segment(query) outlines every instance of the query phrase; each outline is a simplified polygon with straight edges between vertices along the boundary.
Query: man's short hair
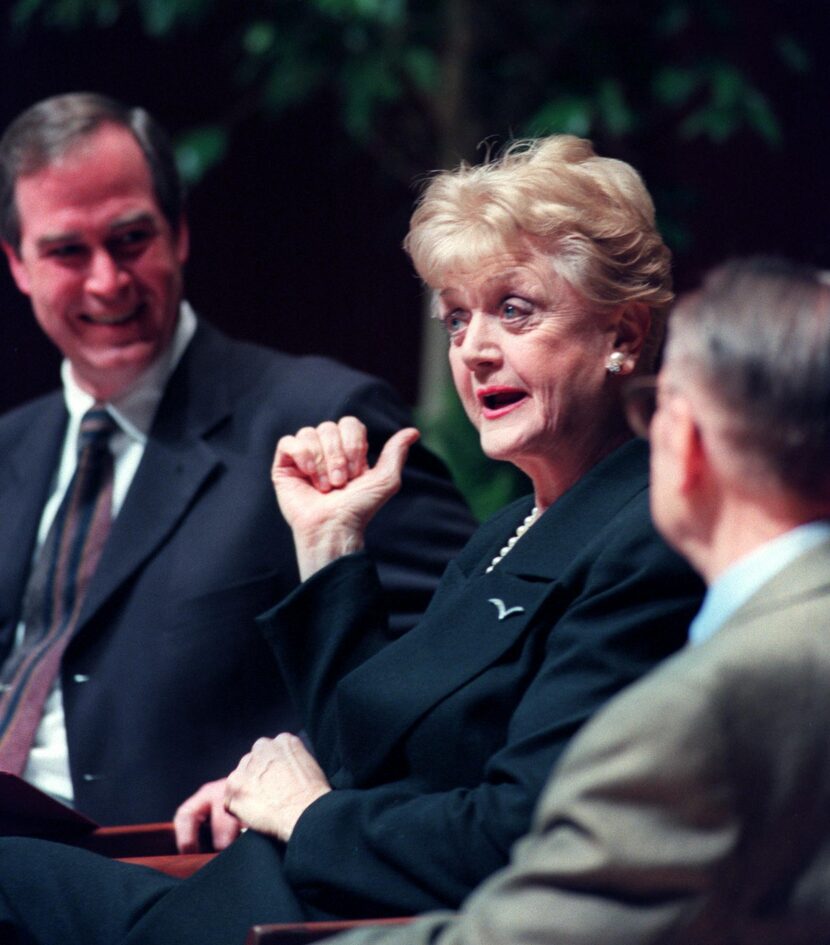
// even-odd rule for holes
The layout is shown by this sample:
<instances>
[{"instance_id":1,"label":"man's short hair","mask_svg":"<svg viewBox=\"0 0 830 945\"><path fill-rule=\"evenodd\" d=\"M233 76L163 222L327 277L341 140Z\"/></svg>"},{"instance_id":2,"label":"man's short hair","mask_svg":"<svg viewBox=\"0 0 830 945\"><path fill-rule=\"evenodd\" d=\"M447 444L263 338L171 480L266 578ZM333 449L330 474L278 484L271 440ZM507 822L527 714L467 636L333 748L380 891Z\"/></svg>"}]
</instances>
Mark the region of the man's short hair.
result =
<instances>
[{"instance_id":1,"label":"man's short hair","mask_svg":"<svg viewBox=\"0 0 830 945\"><path fill-rule=\"evenodd\" d=\"M808 500L830 501L830 280L827 272L774 257L753 257L730 262L710 272L700 290L682 298L671 315L667 358L680 369L688 369L730 413L729 430L736 447L757 456L783 487Z\"/></svg>"},{"instance_id":2,"label":"man's short hair","mask_svg":"<svg viewBox=\"0 0 830 945\"><path fill-rule=\"evenodd\" d=\"M15 189L18 178L37 172L48 166L105 125L115 125L124 128L131 133L144 154L151 176L155 197L174 233L179 230L184 206L184 188L176 166L172 145L166 133L147 111L141 108L129 108L116 100L97 93L79 92L60 95L42 100L21 113L8 127L0 140L0 237L19 252L21 235L20 219L15 199Z\"/></svg>"}]
</instances>

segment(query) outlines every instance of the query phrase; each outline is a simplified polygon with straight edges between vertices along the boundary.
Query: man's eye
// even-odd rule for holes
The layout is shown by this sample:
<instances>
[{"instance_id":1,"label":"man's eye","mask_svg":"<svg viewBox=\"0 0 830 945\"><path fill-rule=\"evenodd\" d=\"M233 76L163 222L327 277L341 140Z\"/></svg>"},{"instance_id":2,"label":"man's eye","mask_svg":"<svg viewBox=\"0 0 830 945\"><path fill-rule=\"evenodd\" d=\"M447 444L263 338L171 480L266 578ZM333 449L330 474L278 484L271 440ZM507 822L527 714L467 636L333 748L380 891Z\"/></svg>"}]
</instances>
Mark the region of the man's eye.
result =
<instances>
[{"instance_id":1,"label":"man's eye","mask_svg":"<svg viewBox=\"0 0 830 945\"><path fill-rule=\"evenodd\" d=\"M151 239L152 235L151 231L144 229L132 229L119 234L110 242L115 250L130 251L138 249L144 246Z\"/></svg>"},{"instance_id":2,"label":"man's eye","mask_svg":"<svg viewBox=\"0 0 830 945\"><path fill-rule=\"evenodd\" d=\"M48 255L54 258L63 259L67 259L80 256L85 252L85 247L79 244L63 244L65 245L54 246L49 249Z\"/></svg>"}]
</instances>

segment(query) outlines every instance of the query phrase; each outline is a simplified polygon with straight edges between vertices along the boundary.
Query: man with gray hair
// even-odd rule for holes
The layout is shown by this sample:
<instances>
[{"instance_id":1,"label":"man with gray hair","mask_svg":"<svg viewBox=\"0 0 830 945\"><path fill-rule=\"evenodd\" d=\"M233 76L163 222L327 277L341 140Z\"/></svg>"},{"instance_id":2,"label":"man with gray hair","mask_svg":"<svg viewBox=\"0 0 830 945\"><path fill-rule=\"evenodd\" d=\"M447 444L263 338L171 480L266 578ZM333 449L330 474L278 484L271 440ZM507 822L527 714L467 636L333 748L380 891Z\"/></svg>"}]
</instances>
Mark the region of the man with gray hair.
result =
<instances>
[{"instance_id":1,"label":"man with gray hair","mask_svg":"<svg viewBox=\"0 0 830 945\"><path fill-rule=\"evenodd\" d=\"M555 771L537 809L531 833L514 847L512 862L471 895L459 915L429 915L402 929L367 929L336 938L338 945L596 945L816 945L830 941L830 352L830 282L825 274L777 260L753 259L730 263L710 274L701 291L682 300L671 317L666 358L658 379L634 382L629 406L633 426L652 443L652 510L657 526L706 578L709 593L690 631L691 645L607 705L579 734Z\"/></svg>"},{"instance_id":2,"label":"man with gray hair","mask_svg":"<svg viewBox=\"0 0 830 945\"><path fill-rule=\"evenodd\" d=\"M199 784L225 776L262 732L290 729L296 724L285 685L254 618L298 582L291 533L276 508L269 472L275 444L282 435L350 413L363 419L377 448L396 430L411 423L409 412L385 383L320 357L296 357L230 339L196 315L184 299L183 272L190 245L182 188L167 135L147 112L96 94L74 93L39 101L13 121L0 141L0 239L18 288L29 297L37 322L63 355L62 388L0 418L0 769L12 771L104 824L167 820ZM408 464L401 493L380 513L366 537L378 562L396 634L409 629L425 607L445 566L473 531L472 518L439 461L420 448ZM214 827L237 826L217 804Z\"/></svg>"}]
</instances>

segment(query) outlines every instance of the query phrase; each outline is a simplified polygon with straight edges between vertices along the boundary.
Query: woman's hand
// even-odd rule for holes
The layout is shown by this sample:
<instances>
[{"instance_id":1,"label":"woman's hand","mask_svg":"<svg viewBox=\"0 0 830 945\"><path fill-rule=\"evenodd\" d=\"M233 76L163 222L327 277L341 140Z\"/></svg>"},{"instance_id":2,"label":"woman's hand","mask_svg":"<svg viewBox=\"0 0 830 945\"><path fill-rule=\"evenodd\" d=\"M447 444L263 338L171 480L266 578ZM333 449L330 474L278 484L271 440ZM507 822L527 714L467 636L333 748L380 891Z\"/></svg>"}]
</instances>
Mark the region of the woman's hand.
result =
<instances>
[{"instance_id":1,"label":"woman's hand","mask_svg":"<svg viewBox=\"0 0 830 945\"><path fill-rule=\"evenodd\" d=\"M290 839L296 822L310 804L332 790L323 771L298 737L283 732L274 739L259 738L225 782L225 807L228 812L254 829L286 842Z\"/></svg>"},{"instance_id":2,"label":"woman's hand","mask_svg":"<svg viewBox=\"0 0 830 945\"><path fill-rule=\"evenodd\" d=\"M177 846L180 853L196 853L201 851L200 834L203 823L209 824L213 848L217 850L225 849L239 834L243 826L240 821L226 810L224 806L226 778L204 784L177 809L173 821Z\"/></svg>"},{"instance_id":3,"label":"woman's hand","mask_svg":"<svg viewBox=\"0 0 830 945\"><path fill-rule=\"evenodd\" d=\"M278 442L272 467L272 478L280 510L293 532L300 574L303 580L338 557L362 549L365 528L379 509L400 487L402 470L409 448L420 435L414 427L400 430L387 441L375 466L370 469L367 463L368 442L366 427L355 417L345 417L336 423L327 421L315 428L305 427L293 436L282 437Z\"/></svg>"}]
</instances>

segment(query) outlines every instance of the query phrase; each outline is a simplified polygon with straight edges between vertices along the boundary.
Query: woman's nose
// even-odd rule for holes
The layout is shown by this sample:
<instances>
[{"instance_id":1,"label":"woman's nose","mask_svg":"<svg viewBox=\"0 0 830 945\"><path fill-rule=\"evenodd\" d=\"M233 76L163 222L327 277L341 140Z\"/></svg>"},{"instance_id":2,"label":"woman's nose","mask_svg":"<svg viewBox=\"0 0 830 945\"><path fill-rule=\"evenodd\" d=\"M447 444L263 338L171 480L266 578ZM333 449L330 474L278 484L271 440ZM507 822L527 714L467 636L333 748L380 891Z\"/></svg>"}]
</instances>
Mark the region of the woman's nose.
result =
<instances>
[{"instance_id":1,"label":"woman's nose","mask_svg":"<svg viewBox=\"0 0 830 945\"><path fill-rule=\"evenodd\" d=\"M473 314L465 329L461 347L462 357L467 367L472 369L481 364L497 362L501 359L501 352L498 340L498 328L493 319L481 314Z\"/></svg>"},{"instance_id":2,"label":"woman's nose","mask_svg":"<svg viewBox=\"0 0 830 945\"><path fill-rule=\"evenodd\" d=\"M129 275L109 253L103 250L93 253L86 279L86 287L88 291L98 296L109 297L116 296L129 279Z\"/></svg>"}]
</instances>

